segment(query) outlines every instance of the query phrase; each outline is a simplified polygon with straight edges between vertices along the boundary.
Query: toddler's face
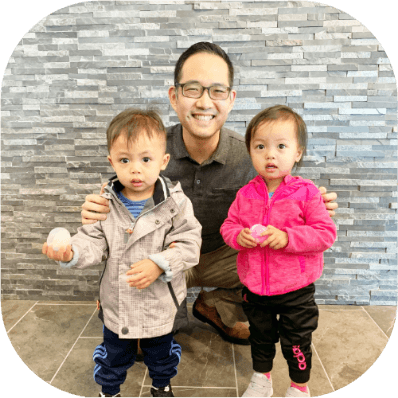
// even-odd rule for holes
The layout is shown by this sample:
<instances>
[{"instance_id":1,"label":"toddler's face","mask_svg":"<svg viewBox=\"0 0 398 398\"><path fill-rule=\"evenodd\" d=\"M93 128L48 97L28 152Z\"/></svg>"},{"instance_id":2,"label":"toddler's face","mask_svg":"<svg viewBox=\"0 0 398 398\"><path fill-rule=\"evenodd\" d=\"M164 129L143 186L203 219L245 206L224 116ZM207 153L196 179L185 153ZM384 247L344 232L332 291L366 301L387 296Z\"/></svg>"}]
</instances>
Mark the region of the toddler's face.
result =
<instances>
[{"instance_id":1,"label":"toddler's face","mask_svg":"<svg viewBox=\"0 0 398 398\"><path fill-rule=\"evenodd\" d=\"M294 164L300 160L303 152L299 147L296 131L296 126L293 120L277 120L275 121L267 121L262 123L258 126L250 145L250 153L255 170L264 178L267 183L271 183L272 186L278 186L286 175L290 174Z\"/></svg>"},{"instance_id":2,"label":"toddler's face","mask_svg":"<svg viewBox=\"0 0 398 398\"><path fill-rule=\"evenodd\" d=\"M170 159L170 155L165 153L163 141L155 135L151 139L144 133L139 135L136 142L128 142L126 134L121 133L113 143L108 158L122 185L125 187L122 192L124 196L131 200L137 201L147 199L153 195L154 185L159 175L161 170L165 170Z\"/></svg>"}]
</instances>

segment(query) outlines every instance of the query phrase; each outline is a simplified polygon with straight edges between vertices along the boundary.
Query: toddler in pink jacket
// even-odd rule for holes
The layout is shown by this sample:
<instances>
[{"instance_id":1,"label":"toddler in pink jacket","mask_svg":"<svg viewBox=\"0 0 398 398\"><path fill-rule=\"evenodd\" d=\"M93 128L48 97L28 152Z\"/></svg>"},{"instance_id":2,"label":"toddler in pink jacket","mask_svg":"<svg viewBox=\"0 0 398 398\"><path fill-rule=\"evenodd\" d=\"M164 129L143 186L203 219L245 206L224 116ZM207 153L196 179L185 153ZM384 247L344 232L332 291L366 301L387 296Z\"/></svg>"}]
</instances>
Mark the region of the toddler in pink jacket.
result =
<instances>
[{"instance_id":1,"label":"toddler in pink jacket","mask_svg":"<svg viewBox=\"0 0 398 398\"><path fill-rule=\"evenodd\" d=\"M291 169L300 162L305 151L307 140L306 125L300 116L289 107L278 105L264 110L253 118L246 131L246 144L255 169L260 174L239 190L226 219L221 228L221 234L228 245L239 251L237 262L238 275L243 285L243 307L249 321L254 373L248 388L242 396L254 396L269 397L273 394L271 372L275 351L275 345L280 339L283 355L287 361L291 380L286 396L310 397L307 383L310 377L312 332L317 328L319 312L314 299L315 288L314 283L323 273L323 252L332 246L336 238L336 228L325 207L319 189L309 180L291 176ZM262 226L266 226L261 234L257 230Z\"/></svg>"}]
</instances>

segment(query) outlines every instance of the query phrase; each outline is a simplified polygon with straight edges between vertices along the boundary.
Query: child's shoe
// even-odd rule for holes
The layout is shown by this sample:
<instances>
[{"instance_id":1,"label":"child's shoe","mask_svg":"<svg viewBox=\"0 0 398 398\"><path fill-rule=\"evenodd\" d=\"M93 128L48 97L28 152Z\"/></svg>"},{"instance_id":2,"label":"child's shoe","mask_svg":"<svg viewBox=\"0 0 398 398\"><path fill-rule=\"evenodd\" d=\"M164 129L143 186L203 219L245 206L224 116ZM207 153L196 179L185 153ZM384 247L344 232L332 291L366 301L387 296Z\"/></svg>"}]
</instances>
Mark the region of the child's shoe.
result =
<instances>
[{"instance_id":1,"label":"child's shoe","mask_svg":"<svg viewBox=\"0 0 398 398\"><path fill-rule=\"evenodd\" d=\"M271 397L273 393L272 384L272 379L268 379L266 375L262 373L255 372L252 377L250 383L248 387L242 396L243 397Z\"/></svg>"},{"instance_id":2,"label":"child's shoe","mask_svg":"<svg viewBox=\"0 0 398 398\"><path fill-rule=\"evenodd\" d=\"M310 397L310 392L308 386L307 387L307 392L300 391L300 390L296 388L291 385L287 390L285 397Z\"/></svg>"},{"instance_id":3,"label":"child's shoe","mask_svg":"<svg viewBox=\"0 0 398 398\"><path fill-rule=\"evenodd\" d=\"M117 394L113 396L109 394L105 393L105 394L101 392L99 393L99 397L121 397L120 393Z\"/></svg>"},{"instance_id":4,"label":"child's shoe","mask_svg":"<svg viewBox=\"0 0 398 398\"><path fill-rule=\"evenodd\" d=\"M152 386L150 391L152 397L174 397L170 383L169 385L165 387L161 387L157 388Z\"/></svg>"}]
</instances>

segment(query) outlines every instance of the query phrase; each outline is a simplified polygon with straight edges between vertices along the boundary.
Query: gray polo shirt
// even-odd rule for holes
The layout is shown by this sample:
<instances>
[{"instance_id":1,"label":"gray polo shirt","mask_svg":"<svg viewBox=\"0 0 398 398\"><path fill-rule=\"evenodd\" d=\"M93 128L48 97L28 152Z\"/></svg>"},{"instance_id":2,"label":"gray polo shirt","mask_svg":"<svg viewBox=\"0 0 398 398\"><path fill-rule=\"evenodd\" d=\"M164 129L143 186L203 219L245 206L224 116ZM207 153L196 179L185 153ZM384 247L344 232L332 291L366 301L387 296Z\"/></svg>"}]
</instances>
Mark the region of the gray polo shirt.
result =
<instances>
[{"instance_id":1,"label":"gray polo shirt","mask_svg":"<svg viewBox=\"0 0 398 398\"><path fill-rule=\"evenodd\" d=\"M257 175L252 165L250 157L245 146L244 137L226 128L221 128L220 141L218 147L211 157L200 165L189 156L182 137L182 127L180 123L167 129L167 151L171 156L169 164L162 174L168 177L173 181L180 181L184 192L192 201L195 215L202 226L202 236L203 240L201 253L206 253L216 250L225 244L220 233L220 227L227 217L229 208L235 198L237 191Z\"/></svg>"}]
</instances>

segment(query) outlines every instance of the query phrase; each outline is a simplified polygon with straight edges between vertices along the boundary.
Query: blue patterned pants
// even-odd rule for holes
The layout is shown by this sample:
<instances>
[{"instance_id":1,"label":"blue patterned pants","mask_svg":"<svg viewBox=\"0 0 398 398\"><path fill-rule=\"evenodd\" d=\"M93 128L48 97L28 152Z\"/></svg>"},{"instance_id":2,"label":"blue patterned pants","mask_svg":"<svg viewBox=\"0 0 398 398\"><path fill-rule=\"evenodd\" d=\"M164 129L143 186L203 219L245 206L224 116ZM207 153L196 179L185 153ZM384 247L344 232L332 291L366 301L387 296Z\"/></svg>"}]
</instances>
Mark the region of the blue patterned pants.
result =
<instances>
[{"instance_id":1,"label":"blue patterned pants","mask_svg":"<svg viewBox=\"0 0 398 398\"><path fill-rule=\"evenodd\" d=\"M94 370L94 380L102 386L102 392L112 395L115 395L120 392L120 386L125 381L127 374L127 370L134 364L137 352L137 339L119 339L118 335L103 326L104 337L104 341L96 347L93 355L93 359L96 364ZM173 332L166 335L152 338L140 339L140 346L144 354L144 362L148 369L154 387L165 387L170 383L170 379L177 374L177 365L179 364L181 356L181 346L173 339Z\"/></svg>"}]
</instances>

